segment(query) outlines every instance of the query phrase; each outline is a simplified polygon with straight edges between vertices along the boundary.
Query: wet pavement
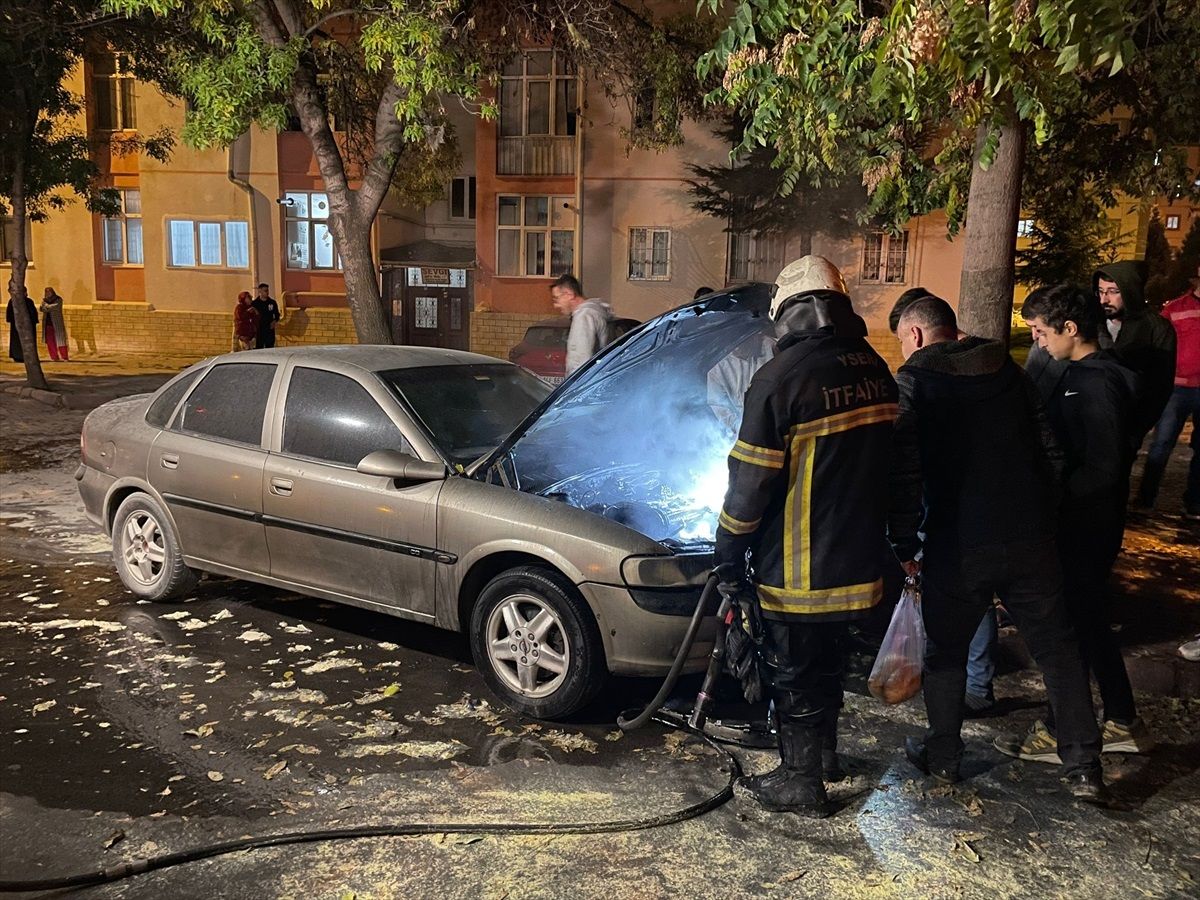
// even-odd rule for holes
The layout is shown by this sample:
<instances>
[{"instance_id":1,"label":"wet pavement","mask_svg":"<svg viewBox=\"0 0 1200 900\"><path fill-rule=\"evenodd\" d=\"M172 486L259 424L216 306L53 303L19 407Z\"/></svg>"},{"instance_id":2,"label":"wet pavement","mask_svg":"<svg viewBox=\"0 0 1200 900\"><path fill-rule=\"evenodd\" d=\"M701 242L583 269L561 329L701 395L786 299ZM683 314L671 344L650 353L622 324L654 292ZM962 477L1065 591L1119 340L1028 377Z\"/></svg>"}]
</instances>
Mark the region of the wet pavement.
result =
<instances>
[{"instance_id":1,"label":"wet pavement","mask_svg":"<svg viewBox=\"0 0 1200 900\"><path fill-rule=\"evenodd\" d=\"M657 684L619 680L590 708L566 723L525 721L492 702L460 636L383 615L222 578L207 578L180 604L139 603L118 582L105 539L84 518L72 480L83 413L0 396L4 430L0 471L0 880L50 877L249 835L398 823L603 822L668 814L718 793L728 781L725 756L700 741L656 725L626 736L612 725L619 711L649 698ZM1200 704L1191 685L1199 667L1171 655L1181 639L1200 629L1194 532L1181 520L1164 515L1135 530L1122 571L1121 637L1138 680L1142 712L1162 744L1148 757L1105 755L1117 809L1076 805L1060 791L1053 767L1007 759L989 747L996 733L1023 728L1040 715L1040 678L1024 668L1019 637L1005 635L997 715L967 723L966 782L950 788L925 783L897 749L924 721L919 701L888 708L866 695L861 675L871 656L857 653L843 723L843 744L852 777L830 789L839 811L825 822L764 813L740 797L698 818L652 830L593 835L470 834L446 830L425 836L342 840L237 853L74 892L79 897L614 897L1163 897L1200 897ZM86 388L97 397L151 388L165 379L148 375L143 381L98 378ZM750 772L772 766L770 753L735 750Z\"/></svg>"}]
</instances>

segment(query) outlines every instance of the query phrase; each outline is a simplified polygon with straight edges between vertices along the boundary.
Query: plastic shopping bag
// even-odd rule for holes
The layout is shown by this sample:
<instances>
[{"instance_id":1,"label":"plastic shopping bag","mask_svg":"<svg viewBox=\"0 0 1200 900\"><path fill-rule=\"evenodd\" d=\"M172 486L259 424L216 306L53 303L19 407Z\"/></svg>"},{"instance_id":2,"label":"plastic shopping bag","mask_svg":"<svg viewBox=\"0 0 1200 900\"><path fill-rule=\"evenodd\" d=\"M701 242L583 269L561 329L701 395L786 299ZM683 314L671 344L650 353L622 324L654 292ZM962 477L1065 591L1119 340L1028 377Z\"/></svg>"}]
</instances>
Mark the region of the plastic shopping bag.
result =
<instances>
[{"instance_id":1,"label":"plastic shopping bag","mask_svg":"<svg viewBox=\"0 0 1200 900\"><path fill-rule=\"evenodd\" d=\"M906 582L901 598L895 610L869 677L868 686L872 695L890 704L900 703L916 695L920 690L926 638L920 606L920 595L915 580L910 578Z\"/></svg>"}]
</instances>

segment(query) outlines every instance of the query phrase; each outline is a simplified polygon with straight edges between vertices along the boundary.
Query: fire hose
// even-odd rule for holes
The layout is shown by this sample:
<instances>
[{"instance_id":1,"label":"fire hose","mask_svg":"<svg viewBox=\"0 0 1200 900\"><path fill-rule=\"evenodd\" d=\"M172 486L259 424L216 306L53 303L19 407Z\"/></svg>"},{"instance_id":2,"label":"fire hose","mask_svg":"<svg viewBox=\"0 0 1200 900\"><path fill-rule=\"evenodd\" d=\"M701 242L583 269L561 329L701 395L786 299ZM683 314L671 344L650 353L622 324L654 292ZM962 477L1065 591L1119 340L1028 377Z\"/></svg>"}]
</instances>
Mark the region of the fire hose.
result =
<instances>
[{"instance_id":1,"label":"fire hose","mask_svg":"<svg viewBox=\"0 0 1200 900\"><path fill-rule=\"evenodd\" d=\"M705 615L705 611L719 580L714 572L705 585L678 653L664 683L649 705L631 720L623 712L617 723L624 732L641 727L652 719L669 728L682 730L700 739L723 756L728 777L724 786L717 792L682 809L649 817L602 822L556 823L451 823L400 823L332 829L300 831L241 838L114 864L78 874L27 880L0 880L1 893L45 891L94 886L118 881L137 875L247 850L327 841L453 833L488 835L555 835L630 832L663 827L696 818L725 804L733 795L733 786L743 771L737 758L702 730L707 697L716 681L724 646L719 638L711 655L708 673L688 724L662 716L658 711L675 686ZM719 617L723 624L729 601L722 601Z\"/></svg>"}]
</instances>

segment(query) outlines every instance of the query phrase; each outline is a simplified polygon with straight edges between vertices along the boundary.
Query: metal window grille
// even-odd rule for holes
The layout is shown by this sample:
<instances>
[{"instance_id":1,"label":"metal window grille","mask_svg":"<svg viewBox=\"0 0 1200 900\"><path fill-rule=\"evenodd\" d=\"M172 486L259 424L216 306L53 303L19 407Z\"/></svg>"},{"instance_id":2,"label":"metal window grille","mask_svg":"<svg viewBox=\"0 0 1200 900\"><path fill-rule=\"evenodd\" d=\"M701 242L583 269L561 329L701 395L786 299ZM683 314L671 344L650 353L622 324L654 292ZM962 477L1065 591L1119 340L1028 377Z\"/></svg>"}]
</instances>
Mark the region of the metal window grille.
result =
<instances>
[{"instance_id":1,"label":"metal window grille","mask_svg":"<svg viewBox=\"0 0 1200 900\"><path fill-rule=\"evenodd\" d=\"M670 281L670 257L671 231L665 228L637 227L629 230L629 240L628 279L636 281Z\"/></svg>"}]
</instances>

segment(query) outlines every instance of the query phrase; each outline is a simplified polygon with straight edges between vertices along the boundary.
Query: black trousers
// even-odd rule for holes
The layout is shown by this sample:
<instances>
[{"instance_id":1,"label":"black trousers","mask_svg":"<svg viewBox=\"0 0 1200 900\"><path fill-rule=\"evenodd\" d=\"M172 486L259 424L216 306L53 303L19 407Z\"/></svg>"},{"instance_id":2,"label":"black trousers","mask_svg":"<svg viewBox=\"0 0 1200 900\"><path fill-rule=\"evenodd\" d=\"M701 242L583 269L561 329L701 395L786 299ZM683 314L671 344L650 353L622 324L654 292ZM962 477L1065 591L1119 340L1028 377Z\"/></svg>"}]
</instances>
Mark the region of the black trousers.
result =
<instances>
[{"instance_id":1,"label":"black trousers","mask_svg":"<svg viewBox=\"0 0 1200 900\"><path fill-rule=\"evenodd\" d=\"M927 542L922 581L922 609L928 639L924 675L924 696L929 724L925 742L931 765L957 766L962 754L961 727L969 645L983 614L997 594L1012 616L1042 673L1058 726L1059 753L1066 771L1099 771L1100 734L1092 707L1087 672L1063 602L1061 571L1054 541L1047 540L996 545L967 551L941 549Z\"/></svg>"},{"instance_id":2,"label":"black trousers","mask_svg":"<svg viewBox=\"0 0 1200 900\"><path fill-rule=\"evenodd\" d=\"M274 348L276 341L275 329L268 329L259 331L256 337L255 349Z\"/></svg>"},{"instance_id":3,"label":"black trousers","mask_svg":"<svg viewBox=\"0 0 1200 900\"><path fill-rule=\"evenodd\" d=\"M784 622L767 619L764 623L764 654L769 692L780 718L805 727L820 727L829 715L836 714L843 704L843 672L847 622Z\"/></svg>"},{"instance_id":4,"label":"black trousers","mask_svg":"<svg viewBox=\"0 0 1200 900\"><path fill-rule=\"evenodd\" d=\"M1128 726L1137 716L1132 688L1118 642L1110 627L1111 621L1110 577L1120 546L1124 523L1114 518L1106 523L1075 521L1060 531L1059 544L1063 576L1063 590L1068 616L1078 635L1084 661L1096 679L1102 700L1104 718ZM1057 722L1052 709L1046 723L1053 730Z\"/></svg>"}]
</instances>

